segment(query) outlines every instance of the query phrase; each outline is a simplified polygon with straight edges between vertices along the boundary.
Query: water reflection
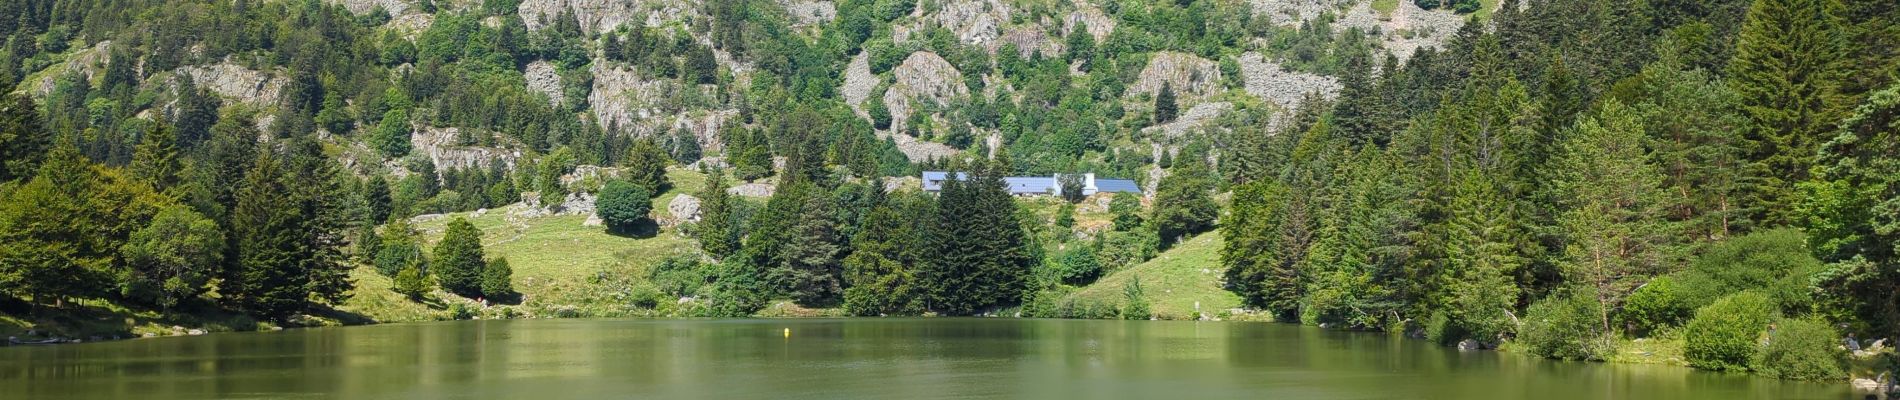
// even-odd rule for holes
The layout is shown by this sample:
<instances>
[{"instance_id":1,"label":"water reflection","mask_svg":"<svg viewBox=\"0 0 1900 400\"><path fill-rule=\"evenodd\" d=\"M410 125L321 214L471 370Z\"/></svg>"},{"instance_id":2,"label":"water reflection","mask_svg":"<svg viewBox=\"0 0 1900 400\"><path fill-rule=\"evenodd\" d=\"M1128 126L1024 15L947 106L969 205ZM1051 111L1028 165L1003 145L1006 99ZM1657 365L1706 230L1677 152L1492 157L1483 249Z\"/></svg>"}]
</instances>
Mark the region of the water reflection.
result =
<instances>
[{"instance_id":1,"label":"water reflection","mask_svg":"<svg viewBox=\"0 0 1900 400\"><path fill-rule=\"evenodd\" d=\"M696 321L592 320L468 321L152 339L80 345L0 349L0 398L55 399L343 398L354 399L471 398L708 398L1105 398L1356 398L1723 399L1848 398L1844 385L1787 382L1669 367L1557 362L1489 352L1466 353L1382 334L1342 332L1279 324L987 319L865 319Z\"/></svg>"}]
</instances>

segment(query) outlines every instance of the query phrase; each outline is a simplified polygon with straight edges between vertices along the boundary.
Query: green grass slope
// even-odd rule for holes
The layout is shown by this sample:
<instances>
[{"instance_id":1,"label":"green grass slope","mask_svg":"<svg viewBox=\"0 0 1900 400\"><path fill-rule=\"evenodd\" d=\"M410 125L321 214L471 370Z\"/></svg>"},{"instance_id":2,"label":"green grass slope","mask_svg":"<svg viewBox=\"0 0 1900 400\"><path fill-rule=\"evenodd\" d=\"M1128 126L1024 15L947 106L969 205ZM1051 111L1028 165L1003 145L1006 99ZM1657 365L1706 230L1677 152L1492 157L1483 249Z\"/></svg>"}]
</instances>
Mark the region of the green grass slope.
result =
<instances>
[{"instance_id":1,"label":"green grass slope","mask_svg":"<svg viewBox=\"0 0 1900 400\"><path fill-rule=\"evenodd\" d=\"M1220 286L1224 269L1219 261L1219 250L1223 244L1219 232L1210 232L1183 242L1149 261L1118 271L1074 292L1067 299L1083 304L1122 304L1124 300L1124 287L1138 275L1144 290L1144 296L1149 302L1156 317L1163 319L1192 319L1198 302L1201 314L1208 316L1218 315L1224 311L1241 307L1241 299Z\"/></svg>"}]
</instances>

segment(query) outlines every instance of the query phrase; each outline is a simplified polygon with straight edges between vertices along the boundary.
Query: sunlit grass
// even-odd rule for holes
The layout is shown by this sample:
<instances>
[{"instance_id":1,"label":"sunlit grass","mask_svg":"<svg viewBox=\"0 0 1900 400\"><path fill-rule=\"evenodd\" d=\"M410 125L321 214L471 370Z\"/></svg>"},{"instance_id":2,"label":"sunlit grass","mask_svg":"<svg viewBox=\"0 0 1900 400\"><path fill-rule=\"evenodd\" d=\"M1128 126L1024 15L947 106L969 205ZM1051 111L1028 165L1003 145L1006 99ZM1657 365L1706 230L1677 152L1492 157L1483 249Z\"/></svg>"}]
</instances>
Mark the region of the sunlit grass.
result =
<instances>
[{"instance_id":1,"label":"sunlit grass","mask_svg":"<svg viewBox=\"0 0 1900 400\"><path fill-rule=\"evenodd\" d=\"M1198 302L1201 314L1213 317L1221 311L1241 307L1239 297L1221 287L1223 268L1219 262L1219 251L1222 241L1218 232L1204 234L1181 243L1151 260L1114 273L1076 291L1068 298L1082 304L1122 304L1124 300L1124 286L1138 275L1147 298L1156 316L1163 319L1192 319Z\"/></svg>"}]
</instances>

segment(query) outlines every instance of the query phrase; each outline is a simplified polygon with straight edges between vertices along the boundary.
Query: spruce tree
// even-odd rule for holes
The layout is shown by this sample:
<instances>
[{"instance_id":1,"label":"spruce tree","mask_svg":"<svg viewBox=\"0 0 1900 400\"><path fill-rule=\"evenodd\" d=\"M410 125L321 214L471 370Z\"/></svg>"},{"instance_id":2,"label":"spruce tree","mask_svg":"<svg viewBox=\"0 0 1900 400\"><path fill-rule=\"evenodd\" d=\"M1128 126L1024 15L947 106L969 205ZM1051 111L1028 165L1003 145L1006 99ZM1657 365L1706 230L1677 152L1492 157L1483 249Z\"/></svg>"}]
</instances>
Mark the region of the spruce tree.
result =
<instances>
[{"instance_id":1,"label":"spruce tree","mask_svg":"<svg viewBox=\"0 0 1900 400\"><path fill-rule=\"evenodd\" d=\"M30 96L24 93L13 93L0 100L0 182L5 182L23 179L31 176L52 145L52 135L42 124L38 107Z\"/></svg>"},{"instance_id":2,"label":"spruce tree","mask_svg":"<svg viewBox=\"0 0 1900 400\"><path fill-rule=\"evenodd\" d=\"M938 256L919 269L917 276L924 285L926 306L931 310L945 315L968 315L1017 302L1028 287L1029 270L1033 261L1027 254L1024 247L1028 240L1017 217L1017 208L1002 181L1003 169L993 165L977 168L968 174L968 179L945 180L929 240L929 248Z\"/></svg>"},{"instance_id":3,"label":"spruce tree","mask_svg":"<svg viewBox=\"0 0 1900 400\"><path fill-rule=\"evenodd\" d=\"M489 299L507 299L515 294L511 284L512 270L506 258L499 258L489 261L482 273L481 290L484 296Z\"/></svg>"},{"instance_id":4,"label":"spruce tree","mask_svg":"<svg viewBox=\"0 0 1900 400\"><path fill-rule=\"evenodd\" d=\"M389 220L392 211L391 206L391 195L388 181L385 176L378 174L370 179L365 185L363 193L368 209L368 223L372 225L382 223Z\"/></svg>"},{"instance_id":5,"label":"spruce tree","mask_svg":"<svg viewBox=\"0 0 1900 400\"><path fill-rule=\"evenodd\" d=\"M625 172L627 181L646 190L648 193L657 195L669 189L671 184L666 175L666 170L670 157L659 145L649 138L636 140L628 152Z\"/></svg>"},{"instance_id":6,"label":"spruce tree","mask_svg":"<svg viewBox=\"0 0 1900 400\"><path fill-rule=\"evenodd\" d=\"M1759 166L1751 194L1760 206L1759 219L1764 224L1785 224L1793 221L1794 185L1806 180L1819 145L1839 120L1842 105L1836 91L1842 78L1843 42L1843 21L1837 16L1840 11L1838 0L1757 0L1750 8L1735 45L1735 54L1729 65L1729 82L1740 97L1742 108L1749 118L1748 139L1755 143L1750 159Z\"/></svg>"},{"instance_id":7,"label":"spruce tree","mask_svg":"<svg viewBox=\"0 0 1900 400\"><path fill-rule=\"evenodd\" d=\"M176 137L171 126L163 121L155 121L153 125L140 140L134 151L131 171L135 177L160 192L174 192L182 182L181 176L183 167L179 157Z\"/></svg>"},{"instance_id":8,"label":"spruce tree","mask_svg":"<svg viewBox=\"0 0 1900 400\"><path fill-rule=\"evenodd\" d=\"M1154 112L1154 124L1162 124L1174 121L1178 115L1178 106L1175 92L1172 88L1170 83L1164 82L1162 87L1155 96L1153 108Z\"/></svg>"},{"instance_id":9,"label":"spruce tree","mask_svg":"<svg viewBox=\"0 0 1900 400\"><path fill-rule=\"evenodd\" d=\"M302 216L297 208L287 206L282 200L294 184L288 180L282 163L273 152L260 152L253 166L247 173L236 195L237 206L232 210L232 240L237 243L237 263L220 286L220 293L237 308L265 317L285 317L304 309L309 280L301 255L304 234L298 221Z\"/></svg>"},{"instance_id":10,"label":"spruce tree","mask_svg":"<svg viewBox=\"0 0 1900 400\"><path fill-rule=\"evenodd\" d=\"M708 172L708 181L705 189L699 195L702 203L700 220L697 225L697 233L702 249L709 255L716 259L722 259L735 253L739 248L739 235L733 213L735 200L729 195L724 170L714 169Z\"/></svg>"},{"instance_id":11,"label":"spruce tree","mask_svg":"<svg viewBox=\"0 0 1900 400\"><path fill-rule=\"evenodd\" d=\"M1154 223L1164 249L1183 238L1212 229L1219 212L1218 206L1211 199L1212 181L1208 176L1205 160L1198 155L1183 154L1169 176L1163 178L1158 187L1155 197Z\"/></svg>"},{"instance_id":12,"label":"spruce tree","mask_svg":"<svg viewBox=\"0 0 1900 400\"><path fill-rule=\"evenodd\" d=\"M1843 121L1841 130L1823 147L1817 180L1806 187L1807 198L1802 207L1810 211L1804 226L1812 236L1809 240L1819 258L1832 263L1834 270L1818 286L1824 288L1827 307L1849 310L1876 331L1893 331L1900 328L1900 257L1893 244L1900 243L1900 127L1900 84L1874 93L1855 113Z\"/></svg>"}]
</instances>

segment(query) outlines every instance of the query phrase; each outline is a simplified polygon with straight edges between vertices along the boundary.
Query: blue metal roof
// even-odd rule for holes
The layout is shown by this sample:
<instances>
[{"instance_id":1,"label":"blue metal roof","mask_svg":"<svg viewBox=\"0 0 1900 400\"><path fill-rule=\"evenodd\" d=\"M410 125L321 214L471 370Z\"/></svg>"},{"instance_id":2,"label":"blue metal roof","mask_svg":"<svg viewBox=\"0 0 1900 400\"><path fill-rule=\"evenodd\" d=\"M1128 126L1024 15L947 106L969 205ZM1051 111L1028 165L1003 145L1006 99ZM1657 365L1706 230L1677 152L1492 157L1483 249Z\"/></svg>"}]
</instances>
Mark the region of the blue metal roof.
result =
<instances>
[{"instance_id":1,"label":"blue metal roof","mask_svg":"<svg viewBox=\"0 0 1900 400\"><path fill-rule=\"evenodd\" d=\"M1009 193L1017 195L1055 194L1058 190L1059 182L1057 177L1004 177L1004 182ZM1141 194L1142 190L1135 181L1123 179L1099 179L1095 180L1096 192L1123 193L1123 192ZM949 178L949 173L945 171L923 171L921 175L921 186L924 191L941 191L943 182ZM968 179L969 175L965 173L958 173L958 179Z\"/></svg>"},{"instance_id":2,"label":"blue metal roof","mask_svg":"<svg viewBox=\"0 0 1900 400\"><path fill-rule=\"evenodd\" d=\"M1008 177L1004 179L1007 187L1010 193L1019 195L1024 194L1053 194L1056 187L1056 179L1049 177Z\"/></svg>"},{"instance_id":3,"label":"blue metal roof","mask_svg":"<svg viewBox=\"0 0 1900 400\"><path fill-rule=\"evenodd\" d=\"M1139 194L1143 191L1136 182L1132 180L1120 179L1098 179L1095 181L1098 192L1121 193L1125 192Z\"/></svg>"}]
</instances>

